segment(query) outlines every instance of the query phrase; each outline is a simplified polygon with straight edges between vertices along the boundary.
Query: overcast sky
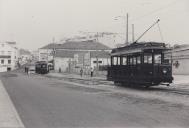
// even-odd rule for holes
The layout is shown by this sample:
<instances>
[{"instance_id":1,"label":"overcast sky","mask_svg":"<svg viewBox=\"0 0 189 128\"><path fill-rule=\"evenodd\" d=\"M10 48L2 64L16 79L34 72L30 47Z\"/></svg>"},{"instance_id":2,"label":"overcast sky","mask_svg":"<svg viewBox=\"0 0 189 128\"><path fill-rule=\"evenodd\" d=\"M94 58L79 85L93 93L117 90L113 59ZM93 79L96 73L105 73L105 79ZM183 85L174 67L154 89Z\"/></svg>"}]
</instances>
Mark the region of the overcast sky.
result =
<instances>
[{"instance_id":1,"label":"overcast sky","mask_svg":"<svg viewBox=\"0 0 189 128\"><path fill-rule=\"evenodd\" d=\"M129 21L130 25L135 23L135 37L137 37L159 18L160 20L160 26L164 41L173 44L177 43L180 44L189 43L189 0L0 0L0 41L16 41L20 47L28 49L36 49L51 42L53 37L58 41L63 38L73 36L80 31L97 32L104 32L102 31L110 32L125 33L125 22L123 18L117 19L119 20L114 20L114 17L119 16L124 16L128 11L129 15ZM162 41L159 31L158 27L156 26L148 32L141 40L150 41L152 40L157 41ZM130 39L131 41L131 35L129 35ZM130 29L131 32L131 26Z\"/></svg>"}]
</instances>

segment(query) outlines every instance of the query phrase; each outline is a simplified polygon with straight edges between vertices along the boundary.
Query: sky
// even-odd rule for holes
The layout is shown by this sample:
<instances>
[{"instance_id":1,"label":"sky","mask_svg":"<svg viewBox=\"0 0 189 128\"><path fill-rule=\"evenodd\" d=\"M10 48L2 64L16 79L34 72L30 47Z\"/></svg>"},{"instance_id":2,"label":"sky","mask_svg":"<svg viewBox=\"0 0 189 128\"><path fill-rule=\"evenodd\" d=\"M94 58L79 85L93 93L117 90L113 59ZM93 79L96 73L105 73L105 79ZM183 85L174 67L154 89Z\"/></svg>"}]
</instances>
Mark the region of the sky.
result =
<instances>
[{"instance_id":1,"label":"sky","mask_svg":"<svg viewBox=\"0 0 189 128\"><path fill-rule=\"evenodd\" d=\"M154 26L144 37L142 37L141 41L163 41L167 43L174 44L189 44L189 0L0 0L0 42L7 41L17 41L18 46L27 49L34 50L39 48L51 42L54 37L56 42L64 38L71 37L77 35L79 31L88 32L109 32L120 33L120 37L121 35L124 43L125 37L125 27L126 29L125 18L127 12L129 15L129 41L131 41L131 24L135 24L135 38L139 37L144 31L158 19L160 19L159 25L161 29L159 29L158 25ZM105 45L112 46L121 43L120 41L118 42L111 43ZM117 20L114 19L118 16Z\"/></svg>"}]
</instances>

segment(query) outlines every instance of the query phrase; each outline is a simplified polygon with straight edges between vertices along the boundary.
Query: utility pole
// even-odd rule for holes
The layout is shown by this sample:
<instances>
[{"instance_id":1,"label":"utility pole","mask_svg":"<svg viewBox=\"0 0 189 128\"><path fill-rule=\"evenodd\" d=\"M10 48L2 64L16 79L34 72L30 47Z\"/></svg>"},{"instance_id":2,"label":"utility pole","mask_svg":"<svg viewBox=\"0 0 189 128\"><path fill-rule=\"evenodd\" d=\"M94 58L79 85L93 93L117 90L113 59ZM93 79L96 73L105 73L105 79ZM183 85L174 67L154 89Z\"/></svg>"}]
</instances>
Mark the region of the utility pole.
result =
<instances>
[{"instance_id":1,"label":"utility pole","mask_svg":"<svg viewBox=\"0 0 189 128\"><path fill-rule=\"evenodd\" d=\"M115 20L117 20L117 18L123 18L125 22L125 31L126 29L125 34L125 44L128 45L129 41L127 40L129 40L128 36L128 32L129 26L128 28L129 20L129 14L127 12L126 16L119 16L115 17Z\"/></svg>"},{"instance_id":2,"label":"utility pole","mask_svg":"<svg viewBox=\"0 0 189 128\"><path fill-rule=\"evenodd\" d=\"M96 75L98 75L98 70L99 70L99 63L98 64L99 60L98 60L98 55L96 55ZM98 50L97 50L97 44L96 44L96 54L98 54ZM97 43L97 42L96 42Z\"/></svg>"},{"instance_id":3,"label":"utility pole","mask_svg":"<svg viewBox=\"0 0 189 128\"><path fill-rule=\"evenodd\" d=\"M55 39L54 36L52 40L53 46L53 70L55 67L55 61L54 63L55 59L54 61L55 55Z\"/></svg>"},{"instance_id":4,"label":"utility pole","mask_svg":"<svg viewBox=\"0 0 189 128\"><path fill-rule=\"evenodd\" d=\"M99 39L99 37L98 39L99 33L97 31L96 40L98 43Z\"/></svg>"},{"instance_id":5,"label":"utility pole","mask_svg":"<svg viewBox=\"0 0 189 128\"><path fill-rule=\"evenodd\" d=\"M134 29L134 24L132 24L132 42L136 41L135 40L135 36Z\"/></svg>"},{"instance_id":6,"label":"utility pole","mask_svg":"<svg viewBox=\"0 0 189 128\"><path fill-rule=\"evenodd\" d=\"M127 12L126 17L126 41L125 42L127 46L128 44L128 23L129 25L128 20L129 16Z\"/></svg>"}]
</instances>

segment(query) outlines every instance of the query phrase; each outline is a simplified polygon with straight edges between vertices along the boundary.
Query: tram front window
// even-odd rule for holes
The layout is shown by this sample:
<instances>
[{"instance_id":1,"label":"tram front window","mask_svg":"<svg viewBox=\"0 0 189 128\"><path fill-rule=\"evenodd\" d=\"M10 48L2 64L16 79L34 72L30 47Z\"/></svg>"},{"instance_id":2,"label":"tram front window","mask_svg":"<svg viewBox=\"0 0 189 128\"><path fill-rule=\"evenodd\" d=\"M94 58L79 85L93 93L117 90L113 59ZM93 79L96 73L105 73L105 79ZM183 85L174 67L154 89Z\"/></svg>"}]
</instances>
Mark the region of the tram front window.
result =
<instances>
[{"instance_id":1,"label":"tram front window","mask_svg":"<svg viewBox=\"0 0 189 128\"><path fill-rule=\"evenodd\" d=\"M47 65L43 64L42 67L42 68L46 68Z\"/></svg>"},{"instance_id":2,"label":"tram front window","mask_svg":"<svg viewBox=\"0 0 189 128\"><path fill-rule=\"evenodd\" d=\"M154 63L157 64L161 64L161 54L155 54L154 57Z\"/></svg>"},{"instance_id":3,"label":"tram front window","mask_svg":"<svg viewBox=\"0 0 189 128\"><path fill-rule=\"evenodd\" d=\"M144 57L144 63L151 64L152 64L152 54L145 54Z\"/></svg>"}]
</instances>

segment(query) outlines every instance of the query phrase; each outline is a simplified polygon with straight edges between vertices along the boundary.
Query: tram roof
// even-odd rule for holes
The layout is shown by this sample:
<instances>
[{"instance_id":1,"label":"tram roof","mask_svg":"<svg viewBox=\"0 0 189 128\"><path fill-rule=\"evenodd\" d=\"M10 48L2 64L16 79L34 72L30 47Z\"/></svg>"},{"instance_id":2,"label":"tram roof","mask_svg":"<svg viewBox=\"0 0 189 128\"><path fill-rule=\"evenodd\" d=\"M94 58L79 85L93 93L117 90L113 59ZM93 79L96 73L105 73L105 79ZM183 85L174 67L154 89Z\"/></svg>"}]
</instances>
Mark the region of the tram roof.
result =
<instances>
[{"instance_id":1,"label":"tram roof","mask_svg":"<svg viewBox=\"0 0 189 128\"><path fill-rule=\"evenodd\" d=\"M166 50L169 48L166 48L165 43L153 42L140 42L136 43L133 43L129 45L122 47L113 49L111 53L111 55L118 55L131 54L143 52L146 50Z\"/></svg>"},{"instance_id":2,"label":"tram roof","mask_svg":"<svg viewBox=\"0 0 189 128\"><path fill-rule=\"evenodd\" d=\"M46 64L48 62L44 61L37 61L36 64L44 64L45 63Z\"/></svg>"}]
</instances>

